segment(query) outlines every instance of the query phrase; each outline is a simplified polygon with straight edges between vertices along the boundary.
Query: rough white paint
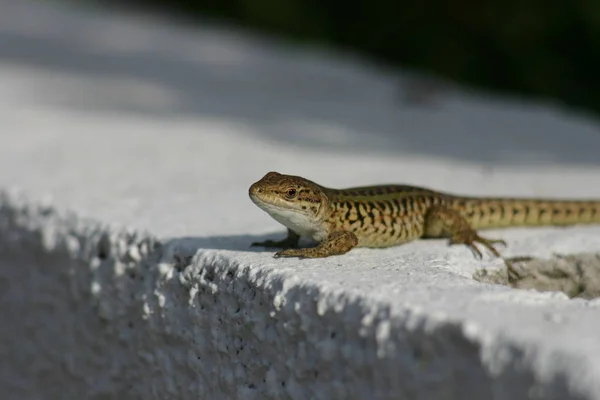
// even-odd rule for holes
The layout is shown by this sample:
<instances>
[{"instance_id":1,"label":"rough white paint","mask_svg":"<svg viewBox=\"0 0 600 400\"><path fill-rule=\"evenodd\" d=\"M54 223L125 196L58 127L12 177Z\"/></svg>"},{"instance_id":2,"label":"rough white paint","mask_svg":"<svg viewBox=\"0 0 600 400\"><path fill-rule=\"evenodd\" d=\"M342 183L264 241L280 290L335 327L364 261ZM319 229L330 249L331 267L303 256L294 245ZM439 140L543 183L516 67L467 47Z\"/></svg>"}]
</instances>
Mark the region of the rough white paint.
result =
<instances>
[{"instance_id":1,"label":"rough white paint","mask_svg":"<svg viewBox=\"0 0 600 400\"><path fill-rule=\"evenodd\" d=\"M248 248L250 242L283 234L283 229L248 200L247 187L269 170L301 174L326 185L339 186L403 181L468 194L600 197L600 129L591 120L553 108L485 98L458 92L444 94L435 108L416 108L398 102L394 76L346 56L336 58L265 43L226 31L187 28L139 17L114 16L16 1L0 0L0 188L19 187L33 202L5 192L0 201L0 357L0 388L12 398L104 396L151 398L330 399L334 398L507 399L534 397L551 399L600 398L600 302L568 299L560 294L527 292L476 283L471 277L476 268L495 268L501 263L488 259L477 261L467 249L429 240L386 250L359 249L343 256L320 260L272 259L271 252ZM488 233L508 240L507 255L530 254L547 256L555 252L600 251L600 227L559 229L525 229Z\"/></svg>"}]
</instances>

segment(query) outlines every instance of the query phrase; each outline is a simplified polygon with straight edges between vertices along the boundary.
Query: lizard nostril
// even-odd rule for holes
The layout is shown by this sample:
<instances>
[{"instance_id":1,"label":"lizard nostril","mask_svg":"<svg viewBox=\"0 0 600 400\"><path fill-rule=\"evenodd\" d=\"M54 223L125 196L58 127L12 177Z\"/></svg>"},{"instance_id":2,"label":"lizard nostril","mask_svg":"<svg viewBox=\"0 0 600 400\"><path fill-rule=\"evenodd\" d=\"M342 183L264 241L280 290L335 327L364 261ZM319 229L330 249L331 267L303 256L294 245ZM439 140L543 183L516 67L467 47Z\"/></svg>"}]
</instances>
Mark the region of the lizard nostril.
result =
<instances>
[{"instance_id":1,"label":"lizard nostril","mask_svg":"<svg viewBox=\"0 0 600 400\"><path fill-rule=\"evenodd\" d=\"M263 189L259 186L255 184L252 184L249 189L249 193L252 194L262 193L263 191Z\"/></svg>"}]
</instances>

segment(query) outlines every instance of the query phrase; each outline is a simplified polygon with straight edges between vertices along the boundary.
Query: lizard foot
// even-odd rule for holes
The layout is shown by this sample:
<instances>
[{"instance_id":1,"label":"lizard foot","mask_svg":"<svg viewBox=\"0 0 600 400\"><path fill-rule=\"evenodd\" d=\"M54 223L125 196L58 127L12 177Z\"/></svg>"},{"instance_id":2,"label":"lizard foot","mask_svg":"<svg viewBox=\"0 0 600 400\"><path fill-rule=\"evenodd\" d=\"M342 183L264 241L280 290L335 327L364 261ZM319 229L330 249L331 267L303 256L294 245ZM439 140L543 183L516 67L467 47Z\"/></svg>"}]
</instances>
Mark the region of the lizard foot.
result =
<instances>
[{"instance_id":1,"label":"lizard foot","mask_svg":"<svg viewBox=\"0 0 600 400\"><path fill-rule=\"evenodd\" d=\"M478 243L482 245L496 257L501 257L494 244L500 244L506 247L506 241L498 239L489 239L481 237L470 225L468 221L457 211L453 209L442 207L434 207L428 213L426 219L425 234L431 237L439 237L450 236L450 245L457 244L463 244L470 248L480 260L484 256L475 244Z\"/></svg>"},{"instance_id":2,"label":"lizard foot","mask_svg":"<svg viewBox=\"0 0 600 400\"><path fill-rule=\"evenodd\" d=\"M322 242L317 247L298 249L286 249L275 253L274 257L278 258L281 257L318 258L322 258L334 255L340 255L349 251L358 244L358 239L353 233L346 231L337 231L332 233Z\"/></svg>"},{"instance_id":3,"label":"lizard foot","mask_svg":"<svg viewBox=\"0 0 600 400\"><path fill-rule=\"evenodd\" d=\"M480 236L473 230L468 231L461 231L456 233L451 237L450 242L451 245L458 244L463 244L470 248L478 257L479 259L483 259L483 255L479 249L475 245L476 242L482 245L492 253L495 257L501 257L500 253L497 250L493 244L500 244L505 247L507 243L503 240L499 239L487 239Z\"/></svg>"}]
</instances>

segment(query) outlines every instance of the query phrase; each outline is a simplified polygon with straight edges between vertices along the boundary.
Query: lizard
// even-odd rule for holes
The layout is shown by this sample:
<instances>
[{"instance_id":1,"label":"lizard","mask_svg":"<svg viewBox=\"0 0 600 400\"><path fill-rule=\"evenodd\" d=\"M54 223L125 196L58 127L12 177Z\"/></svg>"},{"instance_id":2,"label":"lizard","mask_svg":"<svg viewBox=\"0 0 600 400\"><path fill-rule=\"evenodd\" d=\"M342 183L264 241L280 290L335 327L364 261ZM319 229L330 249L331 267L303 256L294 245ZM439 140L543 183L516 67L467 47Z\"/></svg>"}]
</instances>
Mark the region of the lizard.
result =
<instances>
[{"instance_id":1,"label":"lizard","mask_svg":"<svg viewBox=\"0 0 600 400\"><path fill-rule=\"evenodd\" d=\"M475 244L483 246L495 256L501 258L497 245L507 246L505 240L485 238L479 235L478 230L514 227L559 226L582 224L600 224L600 200L572 200L566 199L479 197L456 195L416 186L390 184L339 189L328 188L303 177L269 172L249 187L249 197L253 203L287 228L287 237L280 240L270 240L255 242L250 245L278 249L274 257L321 258L344 254L357 247L378 248L391 247L422 238L449 238L449 245L464 244L480 259L484 256ZM300 237L310 238L318 243L315 247L298 248Z\"/></svg>"}]
</instances>

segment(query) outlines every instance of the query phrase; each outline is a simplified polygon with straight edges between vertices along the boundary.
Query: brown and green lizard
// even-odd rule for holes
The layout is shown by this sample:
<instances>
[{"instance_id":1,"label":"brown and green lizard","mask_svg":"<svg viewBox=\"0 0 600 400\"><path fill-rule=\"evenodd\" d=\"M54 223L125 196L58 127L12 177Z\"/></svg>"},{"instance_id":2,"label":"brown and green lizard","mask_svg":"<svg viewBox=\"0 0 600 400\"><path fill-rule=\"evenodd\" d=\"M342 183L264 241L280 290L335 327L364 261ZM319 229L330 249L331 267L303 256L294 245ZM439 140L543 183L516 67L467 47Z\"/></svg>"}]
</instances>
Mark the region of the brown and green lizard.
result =
<instances>
[{"instance_id":1,"label":"brown and green lizard","mask_svg":"<svg viewBox=\"0 0 600 400\"><path fill-rule=\"evenodd\" d=\"M563 200L458 196L414 186L396 185L382 185L341 189L331 189L301 177L270 172L249 187L249 196L254 203L287 228L287 237L282 240L258 242L251 245L284 249L275 253L275 257L292 257L317 258L343 254L355 247L381 248L394 246L420 238L450 238L450 244L463 244L472 249L480 259L483 254L474 244L479 243L496 256L501 257L494 244L506 244L501 240L491 240L480 236L476 230L525 226L544 226L600 223L600 200ZM319 244L315 247L298 248L300 236L311 238Z\"/></svg>"}]
</instances>

